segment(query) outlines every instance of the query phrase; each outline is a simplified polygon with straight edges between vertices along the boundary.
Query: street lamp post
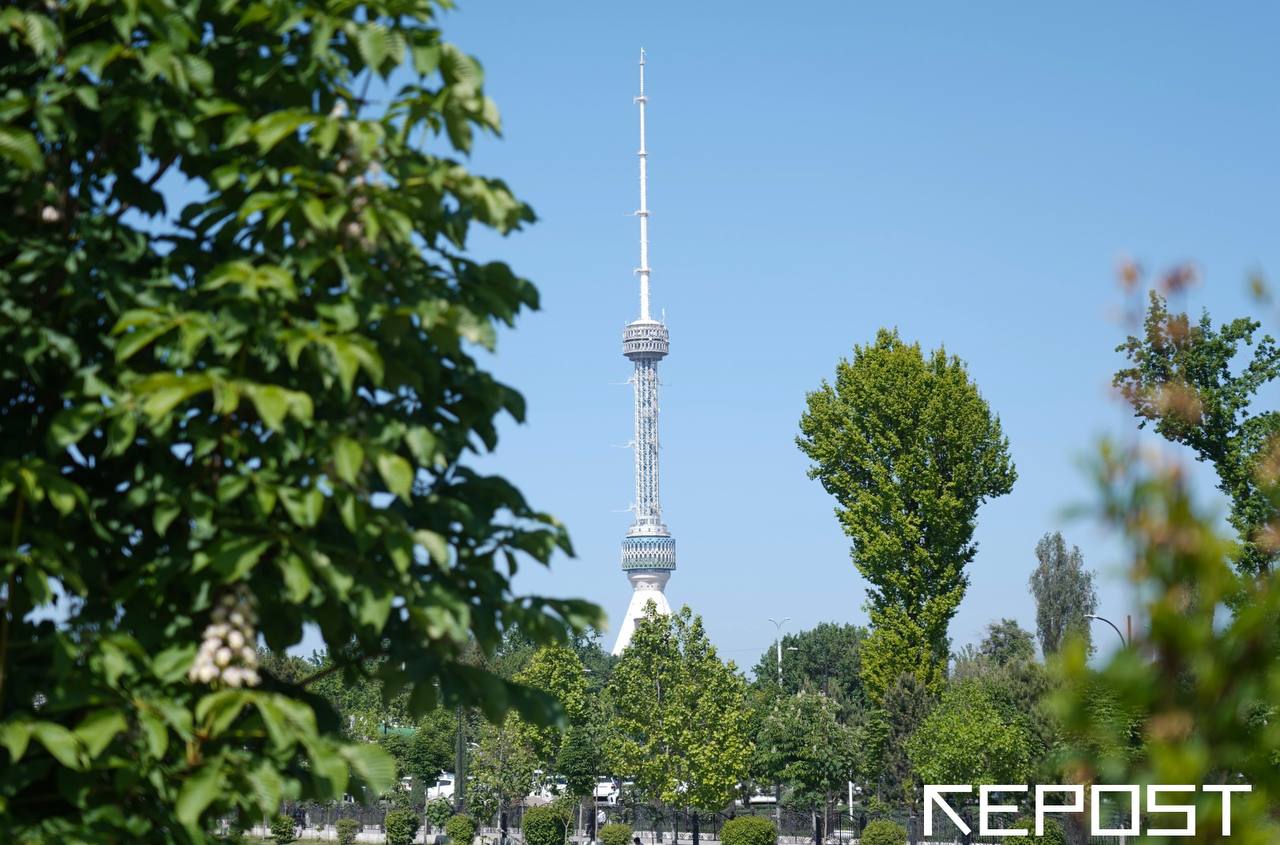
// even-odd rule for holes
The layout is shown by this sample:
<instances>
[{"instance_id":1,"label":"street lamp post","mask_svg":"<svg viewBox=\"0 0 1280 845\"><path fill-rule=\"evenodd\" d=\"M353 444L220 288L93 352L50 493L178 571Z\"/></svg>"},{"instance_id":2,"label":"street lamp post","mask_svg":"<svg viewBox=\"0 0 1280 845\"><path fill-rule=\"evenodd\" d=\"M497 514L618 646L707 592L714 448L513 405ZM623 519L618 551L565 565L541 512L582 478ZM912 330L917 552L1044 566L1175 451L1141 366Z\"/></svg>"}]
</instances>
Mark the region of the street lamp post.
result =
<instances>
[{"instance_id":1,"label":"street lamp post","mask_svg":"<svg viewBox=\"0 0 1280 845\"><path fill-rule=\"evenodd\" d=\"M1086 618L1092 620L1104 622L1112 628L1120 639L1123 647L1128 647L1129 643L1125 636L1115 624L1108 619L1094 614L1086 614Z\"/></svg>"},{"instance_id":2,"label":"street lamp post","mask_svg":"<svg viewBox=\"0 0 1280 845\"><path fill-rule=\"evenodd\" d=\"M777 679L780 692L782 687L782 629L785 624L790 621L790 617L785 617L780 621L769 618L770 622L776 626L776 653ZM781 789L780 781L775 781L775 825L781 834L781 803L780 799Z\"/></svg>"}]
</instances>

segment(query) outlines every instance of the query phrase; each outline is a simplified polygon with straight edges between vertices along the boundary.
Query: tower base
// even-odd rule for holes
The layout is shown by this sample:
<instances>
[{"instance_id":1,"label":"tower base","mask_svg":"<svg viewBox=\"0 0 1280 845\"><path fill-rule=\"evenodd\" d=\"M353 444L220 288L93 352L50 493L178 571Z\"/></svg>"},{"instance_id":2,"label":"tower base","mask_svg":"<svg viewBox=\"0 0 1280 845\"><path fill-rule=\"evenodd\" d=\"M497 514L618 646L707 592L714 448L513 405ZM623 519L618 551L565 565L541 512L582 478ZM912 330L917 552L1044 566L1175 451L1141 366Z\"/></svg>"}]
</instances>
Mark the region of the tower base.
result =
<instances>
[{"instance_id":1,"label":"tower base","mask_svg":"<svg viewBox=\"0 0 1280 845\"><path fill-rule=\"evenodd\" d=\"M633 587L633 594L619 630L618 635L611 653L615 656L620 655L630 644L638 620L643 618L647 604L653 601L659 614L671 615L671 609L664 592L665 587L670 576L670 571L654 570L634 570L627 573Z\"/></svg>"}]
</instances>

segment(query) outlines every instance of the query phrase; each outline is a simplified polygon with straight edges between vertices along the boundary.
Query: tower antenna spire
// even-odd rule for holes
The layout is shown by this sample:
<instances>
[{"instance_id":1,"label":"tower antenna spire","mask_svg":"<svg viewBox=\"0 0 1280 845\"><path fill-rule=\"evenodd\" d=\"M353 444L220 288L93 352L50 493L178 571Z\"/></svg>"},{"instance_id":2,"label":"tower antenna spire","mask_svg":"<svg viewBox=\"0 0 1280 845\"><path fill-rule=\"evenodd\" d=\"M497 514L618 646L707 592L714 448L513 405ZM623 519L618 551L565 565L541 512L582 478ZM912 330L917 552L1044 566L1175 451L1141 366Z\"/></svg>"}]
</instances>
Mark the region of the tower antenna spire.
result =
<instances>
[{"instance_id":1,"label":"tower antenna spire","mask_svg":"<svg viewBox=\"0 0 1280 845\"><path fill-rule=\"evenodd\" d=\"M648 261L648 217L649 213L647 203L647 154L645 136L646 97L644 89L645 52L641 47L639 62L639 93L635 100L639 107L639 120L640 142L638 154L640 181L640 203L635 215L639 218L640 236L640 263L637 271L640 281L640 319L644 321L650 320L650 269Z\"/></svg>"}]
</instances>

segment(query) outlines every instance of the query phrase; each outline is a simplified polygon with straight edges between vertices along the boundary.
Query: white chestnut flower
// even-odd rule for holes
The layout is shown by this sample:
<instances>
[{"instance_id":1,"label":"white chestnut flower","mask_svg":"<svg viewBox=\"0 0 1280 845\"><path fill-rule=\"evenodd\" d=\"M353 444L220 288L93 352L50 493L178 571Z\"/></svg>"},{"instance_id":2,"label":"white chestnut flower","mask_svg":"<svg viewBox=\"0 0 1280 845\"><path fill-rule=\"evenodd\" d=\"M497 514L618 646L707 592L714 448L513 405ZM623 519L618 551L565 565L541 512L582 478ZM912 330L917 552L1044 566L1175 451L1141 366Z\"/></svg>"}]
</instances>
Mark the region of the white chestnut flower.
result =
<instances>
[{"instance_id":1,"label":"white chestnut flower","mask_svg":"<svg viewBox=\"0 0 1280 845\"><path fill-rule=\"evenodd\" d=\"M253 608L252 596L244 585L239 585L236 589L223 595L212 611L210 623L204 630L194 663L188 675L190 681L206 684L220 682L229 687L253 686L261 681L256 669L258 664L257 655L253 645L257 639L256 625L257 616Z\"/></svg>"},{"instance_id":2,"label":"white chestnut flower","mask_svg":"<svg viewBox=\"0 0 1280 845\"><path fill-rule=\"evenodd\" d=\"M59 210L52 206L45 205L41 210L41 218L43 222L50 223L55 223L61 220L61 214Z\"/></svg>"},{"instance_id":3,"label":"white chestnut flower","mask_svg":"<svg viewBox=\"0 0 1280 845\"><path fill-rule=\"evenodd\" d=\"M330 117L336 119L341 119L347 116L348 110L346 102L342 100L336 101L329 114Z\"/></svg>"}]
</instances>

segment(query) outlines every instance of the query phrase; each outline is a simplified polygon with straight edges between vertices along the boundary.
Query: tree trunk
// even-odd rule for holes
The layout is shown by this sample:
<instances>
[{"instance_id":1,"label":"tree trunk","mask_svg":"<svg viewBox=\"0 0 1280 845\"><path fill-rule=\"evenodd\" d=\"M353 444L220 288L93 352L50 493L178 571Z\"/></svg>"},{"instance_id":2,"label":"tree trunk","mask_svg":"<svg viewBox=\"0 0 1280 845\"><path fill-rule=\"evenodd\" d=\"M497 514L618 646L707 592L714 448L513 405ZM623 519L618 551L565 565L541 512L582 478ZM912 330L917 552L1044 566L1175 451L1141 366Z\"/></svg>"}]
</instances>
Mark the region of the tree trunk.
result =
<instances>
[{"instance_id":1,"label":"tree trunk","mask_svg":"<svg viewBox=\"0 0 1280 845\"><path fill-rule=\"evenodd\" d=\"M692 815L692 823L691 827L692 835L692 845L699 845L700 838L699 817L698 811L695 809Z\"/></svg>"}]
</instances>

